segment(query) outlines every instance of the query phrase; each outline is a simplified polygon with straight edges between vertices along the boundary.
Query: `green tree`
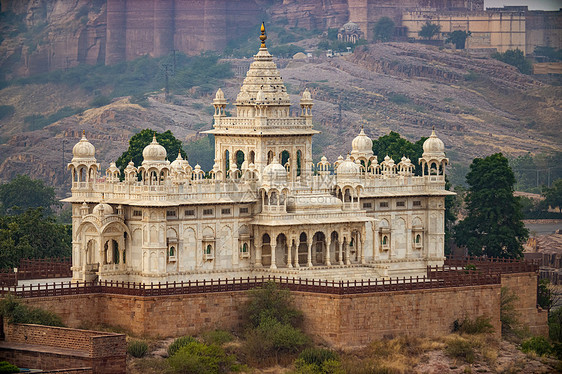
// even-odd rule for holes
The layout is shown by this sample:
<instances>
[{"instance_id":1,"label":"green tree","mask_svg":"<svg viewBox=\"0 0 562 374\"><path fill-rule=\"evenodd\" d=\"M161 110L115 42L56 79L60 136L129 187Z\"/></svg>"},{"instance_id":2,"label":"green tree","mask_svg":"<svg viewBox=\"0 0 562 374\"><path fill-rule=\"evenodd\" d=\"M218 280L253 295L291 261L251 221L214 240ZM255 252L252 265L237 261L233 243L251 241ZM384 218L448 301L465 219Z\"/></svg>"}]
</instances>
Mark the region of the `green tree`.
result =
<instances>
[{"instance_id":1,"label":"green tree","mask_svg":"<svg viewBox=\"0 0 562 374\"><path fill-rule=\"evenodd\" d=\"M457 215L460 208L460 203L456 196L445 196L445 222L444 226L445 234L445 252L447 255L451 253L451 240L453 237L454 229L457 219ZM451 190L451 184L447 176L445 176L446 183L445 184L445 190Z\"/></svg>"},{"instance_id":2,"label":"green tree","mask_svg":"<svg viewBox=\"0 0 562 374\"><path fill-rule=\"evenodd\" d=\"M532 65L529 60L525 57L523 52L518 49L514 50L508 50L503 53L493 53L492 57L507 64L511 65L517 68L521 73L526 74L532 74Z\"/></svg>"},{"instance_id":3,"label":"green tree","mask_svg":"<svg viewBox=\"0 0 562 374\"><path fill-rule=\"evenodd\" d=\"M560 49L556 50L555 48L546 46L536 46L533 53L536 57L542 57L549 61L561 61L562 59L562 49Z\"/></svg>"},{"instance_id":4,"label":"green tree","mask_svg":"<svg viewBox=\"0 0 562 374\"><path fill-rule=\"evenodd\" d=\"M51 207L59 204L55 197L54 187L46 186L43 181L32 179L28 176L24 175L19 175L7 183L0 185L0 213L5 214L13 214L20 213L30 208L42 207L46 215L52 214Z\"/></svg>"},{"instance_id":5,"label":"green tree","mask_svg":"<svg viewBox=\"0 0 562 374\"><path fill-rule=\"evenodd\" d=\"M537 187L536 172L537 166L533 158L530 153L525 154L509 160L509 164L513 171L516 179L515 189L518 191L524 191L531 192L536 191Z\"/></svg>"},{"instance_id":6,"label":"green tree","mask_svg":"<svg viewBox=\"0 0 562 374\"><path fill-rule=\"evenodd\" d=\"M422 27L420 31L418 33L419 36L428 40L432 39L432 38L440 33L441 27L440 25L434 24L427 21Z\"/></svg>"},{"instance_id":7,"label":"green tree","mask_svg":"<svg viewBox=\"0 0 562 374\"><path fill-rule=\"evenodd\" d=\"M391 18L387 17L381 17L376 23L374 29L374 40L376 41L387 42L391 40L394 34L394 30L395 24Z\"/></svg>"},{"instance_id":8,"label":"green tree","mask_svg":"<svg viewBox=\"0 0 562 374\"><path fill-rule=\"evenodd\" d=\"M467 38L471 36L471 31L457 30L449 34L446 40L446 43L450 43L454 44L457 49L464 49L465 47L466 42Z\"/></svg>"},{"instance_id":9,"label":"green tree","mask_svg":"<svg viewBox=\"0 0 562 374\"><path fill-rule=\"evenodd\" d=\"M167 152L168 161L175 161L180 150L183 158L187 158L187 154L182 148L182 142L175 137L169 129L163 133L157 133L156 131L149 129L145 129L131 137L129 143L129 147L117 160L116 165L121 171L122 176L123 174L123 170L131 160L137 167L141 165L143 158L142 151L143 153L144 148L152 142L154 134L156 134L156 138L159 144L165 148Z\"/></svg>"},{"instance_id":10,"label":"green tree","mask_svg":"<svg viewBox=\"0 0 562 374\"><path fill-rule=\"evenodd\" d=\"M545 197L544 204L553 208L557 207L562 214L562 177L553 182L552 187L543 186L543 196Z\"/></svg>"},{"instance_id":11,"label":"green tree","mask_svg":"<svg viewBox=\"0 0 562 374\"><path fill-rule=\"evenodd\" d=\"M67 257L71 255L71 226L58 224L54 217L44 217L42 208L29 209L21 214L10 216L0 216L0 269L17 267L21 258L38 258Z\"/></svg>"},{"instance_id":12,"label":"green tree","mask_svg":"<svg viewBox=\"0 0 562 374\"><path fill-rule=\"evenodd\" d=\"M467 175L467 182L470 187L465 200L468 213L465 219L456 226L455 237L457 244L467 247L471 255L485 255L489 257L520 258L522 251L522 246L528 237L528 230L523 226L521 207L519 199L513 196L513 187L515 179L506 158L500 152L482 159L475 158L470 166L470 171Z\"/></svg>"},{"instance_id":13,"label":"green tree","mask_svg":"<svg viewBox=\"0 0 562 374\"><path fill-rule=\"evenodd\" d=\"M414 143L413 143L402 137L397 133L392 131L387 135L385 135L373 141L373 152L378 158L379 163L383 161L386 155L390 156L396 163L399 163L402 157L405 156L411 159L412 163L416 165L416 169L415 171L416 175L421 175L421 168L418 164L418 159L422 157L423 151L423 144L428 137L423 137Z\"/></svg>"},{"instance_id":14,"label":"green tree","mask_svg":"<svg viewBox=\"0 0 562 374\"><path fill-rule=\"evenodd\" d=\"M188 159L192 165L193 168L196 164L199 164L203 170L211 170L214 164L215 148L214 135L209 135L189 143L185 147Z\"/></svg>"}]
</instances>

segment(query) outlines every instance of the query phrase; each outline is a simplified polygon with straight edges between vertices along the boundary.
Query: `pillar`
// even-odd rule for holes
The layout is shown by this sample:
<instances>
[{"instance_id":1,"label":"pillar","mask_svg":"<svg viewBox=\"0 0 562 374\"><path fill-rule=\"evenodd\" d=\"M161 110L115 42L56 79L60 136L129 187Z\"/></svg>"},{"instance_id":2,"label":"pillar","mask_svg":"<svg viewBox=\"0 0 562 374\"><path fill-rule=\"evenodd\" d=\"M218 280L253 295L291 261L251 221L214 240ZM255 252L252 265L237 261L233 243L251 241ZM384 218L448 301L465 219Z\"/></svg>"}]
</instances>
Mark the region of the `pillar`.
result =
<instances>
[{"instance_id":1,"label":"pillar","mask_svg":"<svg viewBox=\"0 0 562 374\"><path fill-rule=\"evenodd\" d=\"M326 243L327 243L327 245L325 257L325 264L326 266L330 266L331 264L330 254L331 244L331 235L329 239Z\"/></svg>"},{"instance_id":2,"label":"pillar","mask_svg":"<svg viewBox=\"0 0 562 374\"><path fill-rule=\"evenodd\" d=\"M340 241L339 252L339 265L343 265L344 264L343 259L343 248L344 244L343 237Z\"/></svg>"},{"instance_id":3,"label":"pillar","mask_svg":"<svg viewBox=\"0 0 562 374\"><path fill-rule=\"evenodd\" d=\"M287 248L287 265L290 269L291 268L293 267L292 262L292 253L293 245L293 241L292 239L288 242L290 242L290 246L288 243Z\"/></svg>"},{"instance_id":4,"label":"pillar","mask_svg":"<svg viewBox=\"0 0 562 374\"><path fill-rule=\"evenodd\" d=\"M261 240L259 240L254 243L255 251L255 266L258 267L262 267L262 246L263 244Z\"/></svg>"},{"instance_id":5,"label":"pillar","mask_svg":"<svg viewBox=\"0 0 562 374\"><path fill-rule=\"evenodd\" d=\"M350 265L351 264L350 257L350 249L349 242L345 242L345 263L346 265Z\"/></svg>"},{"instance_id":6,"label":"pillar","mask_svg":"<svg viewBox=\"0 0 562 374\"><path fill-rule=\"evenodd\" d=\"M271 264L270 269L277 269L276 262L276 256L277 238L277 234L273 235L270 235L271 258Z\"/></svg>"},{"instance_id":7,"label":"pillar","mask_svg":"<svg viewBox=\"0 0 562 374\"><path fill-rule=\"evenodd\" d=\"M361 264L365 264L365 256L364 252L365 244L365 235L363 234L361 234L360 247L360 260Z\"/></svg>"},{"instance_id":8,"label":"pillar","mask_svg":"<svg viewBox=\"0 0 562 374\"><path fill-rule=\"evenodd\" d=\"M313 242L312 237L309 243L307 243L308 250L307 257L307 265L308 267L312 267L312 248Z\"/></svg>"}]
</instances>

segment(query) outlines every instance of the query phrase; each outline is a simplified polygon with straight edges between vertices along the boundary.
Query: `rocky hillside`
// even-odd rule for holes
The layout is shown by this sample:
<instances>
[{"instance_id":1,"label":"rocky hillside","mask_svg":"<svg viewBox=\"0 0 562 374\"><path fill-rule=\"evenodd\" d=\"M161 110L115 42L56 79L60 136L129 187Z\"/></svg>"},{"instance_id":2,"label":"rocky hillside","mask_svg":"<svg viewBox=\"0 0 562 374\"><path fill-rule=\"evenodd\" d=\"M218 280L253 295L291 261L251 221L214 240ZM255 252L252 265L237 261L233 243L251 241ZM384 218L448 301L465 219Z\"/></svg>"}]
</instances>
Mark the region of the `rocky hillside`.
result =
<instances>
[{"instance_id":1,"label":"rocky hillside","mask_svg":"<svg viewBox=\"0 0 562 374\"><path fill-rule=\"evenodd\" d=\"M497 61L420 45L404 43L387 43L361 47L349 56L311 62L281 61L281 74L288 88L296 113L300 94L306 86L312 91L315 104L313 109L315 127L323 132L314 138L314 155L317 160L323 153L332 160L349 151L351 141L364 123L366 133L375 138L394 130L414 141L429 134L433 125L447 146L447 154L455 166L466 166L474 157L500 152L512 155L559 151L562 143L562 88L545 84L520 73L510 66ZM159 131L169 129L184 142L197 137L198 131L210 128L212 121L212 95L201 96L194 90L175 96L171 104L164 104L160 94L151 99L147 109L120 98L110 104L65 118L39 130L31 131L23 121L32 112L47 116L65 106L78 107L86 106L91 98L83 91L62 84L11 86L0 90L0 102L14 106L15 114L0 121L4 144L0 145L0 179L6 180L19 173L25 173L68 190L68 176L64 166L71 160L71 150L84 128L97 150L96 154L103 170L127 148L129 136L141 129L152 128ZM233 103L243 78L225 79L221 85L229 102ZM202 160L189 160L194 164Z\"/></svg>"}]
</instances>

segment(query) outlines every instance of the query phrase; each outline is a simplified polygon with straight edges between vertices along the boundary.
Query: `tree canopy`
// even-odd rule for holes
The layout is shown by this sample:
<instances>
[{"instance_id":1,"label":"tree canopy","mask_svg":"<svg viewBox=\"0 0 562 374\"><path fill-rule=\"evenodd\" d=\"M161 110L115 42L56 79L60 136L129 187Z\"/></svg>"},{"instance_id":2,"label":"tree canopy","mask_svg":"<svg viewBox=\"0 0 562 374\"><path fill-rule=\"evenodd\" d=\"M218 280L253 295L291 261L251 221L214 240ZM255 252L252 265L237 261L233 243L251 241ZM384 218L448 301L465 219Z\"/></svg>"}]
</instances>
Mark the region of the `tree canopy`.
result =
<instances>
[{"instance_id":1,"label":"tree canopy","mask_svg":"<svg viewBox=\"0 0 562 374\"><path fill-rule=\"evenodd\" d=\"M42 207L47 215L52 214L51 206L59 204L55 197L54 187L46 186L43 181L32 179L28 176L24 175L19 175L7 183L0 185L0 214L18 214L30 208Z\"/></svg>"},{"instance_id":2,"label":"tree canopy","mask_svg":"<svg viewBox=\"0 0 562 374\"><path fill-rule=\"evenodd\" d=\"M454 44L457 49L464 49L465 47L466 42L467 38L471 36L471 31L457 30L449 34L446 40L446 43L450 43Z\"/></svg>"},{"instance_id":3,"label":"tree canopy","mask_svg":"<svg viewBox=\"0 0 562 374\"><path fill-rule=\"evenodd\" d=\"M516 49L514 50L508 50L503 53L493 53L492 57L507 64L511 65L517 68L521 73L526 74L532 74L532 65L521 50Z\"/></svg>"},{"instance_id":4,"label":"tree canopy","mask_svg":"<svg viewBox=\"0 0 562 374\"><path fill-rule=\"evenodd\" d=\"M121 170L122 176L124 169L131 160L137 167L141 165L143 158L142 153L145 147L151 143L155 133L159 144L165 148L167 152L168 161L174 161L177 157L179 151L181 151L182 156L185 160L187 158L187 154L182 148L182 142L175 137L169 129L163 133L157 133L156 131L149 129L145 129L131 137L129 144L129 148L117 159L116 166Z\"/></svg>"},{"instance_id":5,"label":"tree canopy","mask_svg":"<svg viewBox=\"0 0 562 374\"><path fill-rule=\"evenodd\" d=\"M57 224L54 217L44 217L44 212L42 208L37 208L27 210L21 214L0 216L0 268L3 269L17 267L21 258L38 258L67 257L71 255L72 230L70 225Z\"/></svg>"},{"instance_id":6,"label":"tree canopy","mask_svg":"<svg viewBox=\"0 0 562 374\"><path fill-rule=\"evenodd\" d=\"M416 175L421 175L421 168L418 164L418 159L423 155L423 144L427 138L423 137L419 140L413 143L402 137L397 133L392 131L387 135L385 135L373 141L373 152L378 158L379 163L384 160L385 155L390 156L398 164L403 156L410 158L413 164L416 165Z\"/></svg>"},{"instance_id":7,"label":"tree canopy","mask_svg":"<svg viewBox=\"0 0 562 374\"><path fill-rule=\"evenodd\" d=\"M427 21L422 27L418 34L421 37L429 40L440 33L441 27L440 25L434 24Z\"/></svg>"},{"instance_id":8,"label":"tree canopy","mask_svg":"<svg viewBox=\"0 0 562 374\"><path fill-rule=\"evenodd\" d=\"M562 177L553 182L552 187L543 186L543 194L545 198L544 203L549 206L553 208L558 208L562 213Z\"/></svg>"},{"instance_id":9,"label":"tree canopy","mask_svg":"<svg viewBox=\"0 0 562 374\"><path fill-rule=\"evenodd\" d=\"M470 255L485 255L489 257L518 258L522 253L522 246L528 237L528 230L523 226L521 207L519 199L513 196L513 186L515 182L515 178L507 160L500 152L482 159L478 158L473 160L466 178L469 186L469 190L465 199L467 211L467 217L456 226L455 238L458 245L467 247Z\"/></svg>"},{"instance_id":10,"label":"tree canopy","mask_svg":"<svg viewBox=\"0 0 562 374\"><path fill-rule=\"evenodd\" d=\"M377 41L386 42L390 41L394 33L395 22L391 18L387 17L381 17L376 23L374 29L374 39Z\"/></svg>"}]
</instances>

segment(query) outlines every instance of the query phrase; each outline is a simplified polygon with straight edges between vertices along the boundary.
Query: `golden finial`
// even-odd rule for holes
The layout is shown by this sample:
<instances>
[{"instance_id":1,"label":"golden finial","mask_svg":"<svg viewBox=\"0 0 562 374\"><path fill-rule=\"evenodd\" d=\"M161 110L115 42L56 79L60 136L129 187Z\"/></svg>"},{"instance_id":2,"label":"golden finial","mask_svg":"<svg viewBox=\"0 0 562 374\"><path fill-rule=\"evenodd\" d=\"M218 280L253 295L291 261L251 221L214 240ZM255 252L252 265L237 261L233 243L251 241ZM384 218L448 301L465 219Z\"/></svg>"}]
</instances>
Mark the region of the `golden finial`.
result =
<instances>
[{"instance_id":1,"label":"golden finial","mask_svg":"<svg viewBox=\"0 0 562 374\"><path fill-rule=\"evenodd\" d=\"M82 130L82 134L85 138L85 129Z\"/></svg>"},{"instance_id":2,"label":"golden finial","mask_svg":"<svg viewBox=\"0 0 562 374\"><path fill-rule=\"evenodd\" d=\"M260 38L261 42L261 48L266 48L266 46L265 42L267 38L265 30L265 26L263 21L262 23L261 28L261 34L259 38Z\"/></svg>"}]
</instances>

